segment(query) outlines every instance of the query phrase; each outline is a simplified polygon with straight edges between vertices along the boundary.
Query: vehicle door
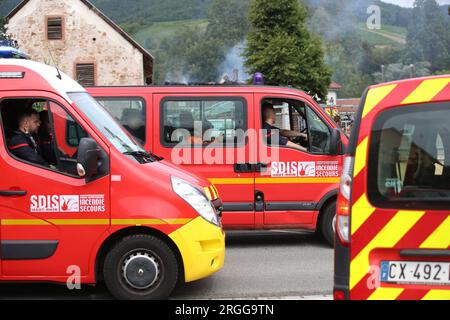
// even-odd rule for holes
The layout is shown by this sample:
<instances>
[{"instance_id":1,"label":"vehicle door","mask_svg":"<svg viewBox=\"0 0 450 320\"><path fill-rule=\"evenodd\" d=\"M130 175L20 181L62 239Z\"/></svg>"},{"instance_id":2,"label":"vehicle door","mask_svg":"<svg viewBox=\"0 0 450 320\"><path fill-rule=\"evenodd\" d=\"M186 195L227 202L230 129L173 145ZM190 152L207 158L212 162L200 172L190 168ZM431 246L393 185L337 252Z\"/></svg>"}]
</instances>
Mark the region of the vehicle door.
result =
<instances>
[{"instance_id":1,"label":"vehicle door","mask_svg":"<svg viewBox=\"0 0 450 320\"><path fill-rule=\"evenodd\" d=\"M255 183L255 191L265 204L259 208L264 212L264 225L271 226L299 227L314 229L318 214L317 210L321 199L338 188L339 179L342 162L342 156L332 155L330 147L332 126L329 120L319 111L317 106L311 101L297 97L280 95L268 96L261 94L256 94L255 99L258 111L255 117L256 127L260 132L258 136L258 162L262 169L256 172ZM279 129L268 132L263 128L264 119L263 108L267 103L273 107L276 113L276 120L275 127ZM302 133L305 137L293 137L286 139L282 130L288 130ZM303 148L303 150L286 145L286 140ZM271 134L272 140L269 145L267 138Z\"/></svg>"},{"instance_id":2,"label":"vehicle door","mask_svg":"<svg viewBox=\"0 0 450 320\"><path fill-rule=\"evenodd\" d=\"M88 181L77 174L77 154L80 138L87 137L94 138L105 157L102 161L108 161L107 148L99 138L89 133L88 127L71 106L58 96L45 92L1 92L0 105L2 112L2 129L7 138L0 141L0 170L2 174L0 181L0 204L2 271L5 279L42 278L56 279L66 276L76 268L81 276L88 274L92 247L109 228L110 216L110 183L109 172L99 172ZM47 112L50 130L33 136L40 149L45 142L52 151L54 156L40 152L49 165L39 165L16 156L13 150L24 146L11 146L8 141L17 131L17 116L23 107L32 108L40 113ZM41 130L45 127L41 118Z\"/></svg>"}]
</instances>

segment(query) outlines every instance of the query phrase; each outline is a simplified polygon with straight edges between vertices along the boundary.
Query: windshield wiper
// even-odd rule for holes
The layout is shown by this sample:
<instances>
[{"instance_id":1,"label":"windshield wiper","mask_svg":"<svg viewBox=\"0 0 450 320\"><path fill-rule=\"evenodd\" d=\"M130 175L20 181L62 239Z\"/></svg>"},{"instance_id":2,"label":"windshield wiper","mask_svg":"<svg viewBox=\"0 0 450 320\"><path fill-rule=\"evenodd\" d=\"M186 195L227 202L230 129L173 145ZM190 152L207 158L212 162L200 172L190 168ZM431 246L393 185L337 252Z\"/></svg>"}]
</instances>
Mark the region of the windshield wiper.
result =
<instances>
[{"instance_id":1,"label":"windshield wiper","mask_svg":"<svg viewBox=\"0 0 450 320\"><path fill-rule=\"evenodd\" d=\"M149 154L155 159L157 160L155 161L160 161L164 160L164 158L154 154L155 153L149 152L147 153Z\"/></svg>"},{"instance_id":2,"label":"windshield wiper","mask_svg":"<svg viewBox=\"0 0 450 320\"><path fill-rule=\"evenodd\" d=\"M153 155L147 152L143 151L128 151L130 152L126 152L122 153L125 155L130 155L136 157L143 158L149 160L149 162L153 162L158 161Z\"/></svg>"}]
</instances>

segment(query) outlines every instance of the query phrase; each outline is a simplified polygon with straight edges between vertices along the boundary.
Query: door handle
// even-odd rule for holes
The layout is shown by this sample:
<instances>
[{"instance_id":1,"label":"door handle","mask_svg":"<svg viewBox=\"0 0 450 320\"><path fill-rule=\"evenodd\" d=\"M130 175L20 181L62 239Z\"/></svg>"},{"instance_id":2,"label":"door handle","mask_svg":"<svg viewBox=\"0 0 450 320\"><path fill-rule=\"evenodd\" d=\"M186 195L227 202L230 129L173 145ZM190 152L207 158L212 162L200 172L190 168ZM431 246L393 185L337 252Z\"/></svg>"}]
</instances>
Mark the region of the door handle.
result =
<instances>
[{"instance_id":1,"label":"door handle","mask_svg":"<svg viewBox=\"0 0 450 320\"><path fill-rule=\"evenodd\" d=\"M268 167L268 165L264 163L250 164L252 163L244 163L242 164L235 164L234 167L234 171L237 173L242 173L261 172L266 172Z\"/></svg>"},{"instance_id":2,"label":"door handle","mask_svg":"<svg viewBox=\"0 0 450 320\"><path fill-rule=\"evenodd\" d=\"M234 171L237 173L249 173L254 172L254 165L249 163L244 163L242 164L235 164L234 167Z\"/></svg>"},{"instance_id":3,"label":"door handle","mask_svg":"<svg viewBox=\"0 0 450 320\"><path fill-rule=\"evenodd\" d=\"M0 196L12 197L17 196L25 196L27 193L27 191L19 190L0 190Z\"/></svg>"}]
</instances>

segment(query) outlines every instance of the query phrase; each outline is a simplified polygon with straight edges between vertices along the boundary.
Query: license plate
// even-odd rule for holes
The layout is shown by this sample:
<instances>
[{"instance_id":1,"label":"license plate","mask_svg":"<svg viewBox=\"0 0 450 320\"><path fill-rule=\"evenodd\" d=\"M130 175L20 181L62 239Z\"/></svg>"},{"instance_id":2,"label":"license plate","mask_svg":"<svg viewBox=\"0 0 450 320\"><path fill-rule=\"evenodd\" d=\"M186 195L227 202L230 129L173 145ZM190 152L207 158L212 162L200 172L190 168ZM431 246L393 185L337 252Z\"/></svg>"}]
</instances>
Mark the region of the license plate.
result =
<instances>
[{"instance_id":1,"label":"license plate","mask_svg":"<svg viewBox=\"0 0 450 320\"><path fill-rule=\"evenodd\" d=\"M403 261L381 261L381 282L392 283L418 284L441 285L450 285L450 263L421 262Z\"/></svg>"}]
</instances>

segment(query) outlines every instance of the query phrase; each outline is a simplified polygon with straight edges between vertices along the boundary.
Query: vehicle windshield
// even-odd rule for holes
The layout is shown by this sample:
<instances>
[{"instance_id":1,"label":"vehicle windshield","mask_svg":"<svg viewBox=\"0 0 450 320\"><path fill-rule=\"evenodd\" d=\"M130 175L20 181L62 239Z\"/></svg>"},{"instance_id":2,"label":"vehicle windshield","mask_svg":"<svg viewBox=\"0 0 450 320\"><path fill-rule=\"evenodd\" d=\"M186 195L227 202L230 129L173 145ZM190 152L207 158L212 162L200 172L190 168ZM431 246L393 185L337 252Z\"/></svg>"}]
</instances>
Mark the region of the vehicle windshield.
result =
<instances>
[{"instance_id":1,"label":"vehicle windshield","mask_svg":"<svg viewBox=\"0 0 450 320\"><path fill-rule=\"evenodd\" d=\"M141 145L128 135L125 131L107 111L93 98L87 92L78 92L74 93L68 93L68 95L79 109L85 114L96 127L111 143L116 148L122 153L145 152Z\"/></svg>"}]
</instances>

